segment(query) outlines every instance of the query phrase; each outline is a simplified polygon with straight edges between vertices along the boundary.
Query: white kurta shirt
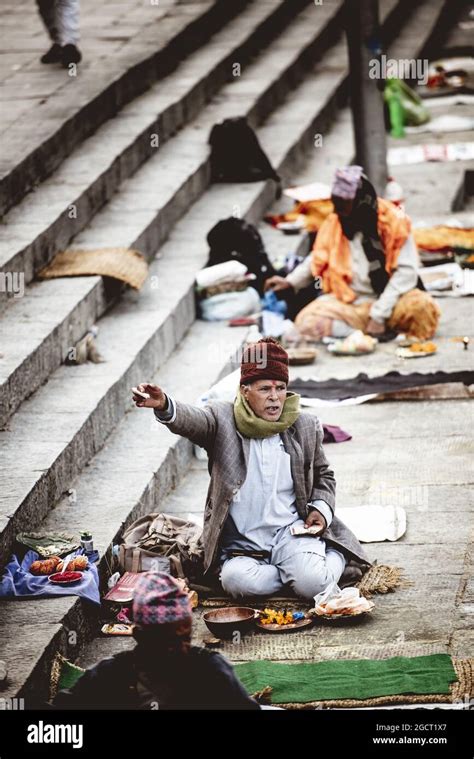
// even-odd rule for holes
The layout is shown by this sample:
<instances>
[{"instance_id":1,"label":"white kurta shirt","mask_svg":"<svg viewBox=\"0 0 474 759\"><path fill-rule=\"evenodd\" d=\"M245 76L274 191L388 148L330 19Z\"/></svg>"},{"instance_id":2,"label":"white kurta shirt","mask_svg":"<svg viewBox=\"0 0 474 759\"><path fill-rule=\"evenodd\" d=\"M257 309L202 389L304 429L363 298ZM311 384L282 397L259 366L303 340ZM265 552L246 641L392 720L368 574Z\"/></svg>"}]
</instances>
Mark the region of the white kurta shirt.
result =
<instances>
[{"instance_id":1,"label":"white kurta shirt","mask_svg":"<svg viewBox=\"0 0 474 759\"><path fill-rule=\"evenodd\" d=\"M285 450L281 436L277 434L266 438L250 440L248 467L245 482L231 502L229 514L224 527L221 542L224 557L228 549L266 550L272 553L272 563L276 563L287 554L287 550L304 550L325 555L325 543L319 537L296 537L291 535L290 528L295 523L304 524L297 511L294 485L291 470L290 456ZM318 500L313 505L325 516L328 527L332 519L332 511L326 503Z\"/></svg>"},{"instance_id":2,"label":"white kurta shirt","mask_svg":"<svg viewBox=\"0 0 474 759\"><path fill-rule=\"evenodd\" d=\"M276 536L282 527L290 525L298 519L293 482L290 465L290 456L285 450L279 434L267 438L250 440L247 476L242 486L231 503L229 514L238 532L244 539L257 548L271 550Z\"/></svg>"}]
</instances>

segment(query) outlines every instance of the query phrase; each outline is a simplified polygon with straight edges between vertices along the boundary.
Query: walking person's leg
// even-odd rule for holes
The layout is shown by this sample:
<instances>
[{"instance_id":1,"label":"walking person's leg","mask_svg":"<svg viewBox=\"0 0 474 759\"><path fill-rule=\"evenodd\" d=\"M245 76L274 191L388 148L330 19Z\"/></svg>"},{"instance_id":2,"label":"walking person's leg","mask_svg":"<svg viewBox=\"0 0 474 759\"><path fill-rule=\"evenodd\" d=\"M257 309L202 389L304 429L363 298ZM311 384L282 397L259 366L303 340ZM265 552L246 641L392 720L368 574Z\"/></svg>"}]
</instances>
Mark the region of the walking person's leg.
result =
<instances>
[{"instance_id":1,"label":"walking person's leg","mask_svg":"<svg viewBox=\"0 0 474 759\"><path fill-rule=\"evenodd\" d=\"M56 10L56 22L58 41L62 48L62 63L66 67L72 63L79 63L82 57L80 52L77 46L79 41L80 34L79 29L79 18L80 4L79 0L56 0L55 4Z\"/></svg>"},{"instance_id":2,"label":"walking person's leg","mask_svg":"<svg viewBox=\"0 0 474 759\"><path fill-rule=\"evenodd\" d=\"M39 12L50 38L53 43L51 47L41 58L41 62L47 64L60 62L62 59L62 54L61 47L58 36L58 30L56 26L56 0L36 0Z\"/></svg>"},{"instance_id":3,"label":"walking person's leg","mask_svg":"<svg viewBox=\"0 0 474 759\"><path fill-rule=\"evenodd\" d=\"M279 591L283 586L278 569L272 565L247 556L237 556L226 561L222 566L220 578L223 590L234 598L255 595L267 596Z\"/></svg>"}]
</instances>

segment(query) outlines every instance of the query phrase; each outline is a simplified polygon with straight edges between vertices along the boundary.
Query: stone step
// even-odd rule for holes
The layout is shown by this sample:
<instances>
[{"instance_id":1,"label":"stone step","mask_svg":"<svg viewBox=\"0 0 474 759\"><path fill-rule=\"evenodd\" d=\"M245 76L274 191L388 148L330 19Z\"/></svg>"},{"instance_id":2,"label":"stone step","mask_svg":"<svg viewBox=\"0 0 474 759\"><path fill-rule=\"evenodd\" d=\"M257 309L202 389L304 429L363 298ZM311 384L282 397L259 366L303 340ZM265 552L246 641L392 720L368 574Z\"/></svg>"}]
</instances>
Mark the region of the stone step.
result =
<instances>
[{"instance_id":1,"label":"stone step","mask_svg":"<svg viewBox=\"0 0 474 759\"><path fill-rule=\"evenodd\" d=\"M406 29L406 35L397 41L396 50L396 57L402 59L406 57L404 47L409 51L417 47L417 57L430 61L437 58L451 29L456 26L456 15L465 5L464 0L454 0L448 3L438 0L428 3L424 1L417 3L413 9L413 23L411 27Z\"/></svg>"},{"instance_id":2,"label":"stone step","mask_svg":"<svg viewBox=\"0 0 474 759\"><path fill-rule=\"evenodd\" d=\"M21 272L26 285L33 279L37 271L45 266L57 252L68 245L72 238L85 228L94 215L114 194L121 182L133 175L139 166L157 152L156 138L160 146L194 117L223 84L231 80L234 62L245 68L253 56L288 24L308 0L265 0L265 2L251 5L221 30L216 32L206 44L183 60L174 70L128 104L75 149L62 163L52 176L7 214L4 220L7 230L0 247L0 272Z\"/></svg>"},{"instance_id":3,"label":"stone step","mask_svg":"<svg viewBox=\"0 0 474 759\"><path fill-rule=\"evenodd\" d=\"M3 154L0 175L0 215L20 201L29 190L52 173L71 151L106 121L115 116L124 105L175 68L183 58L205 44L213 33L231 20L246 4L246 0L238 0L230 5L224 0L201 0L197 2L185 3L163 0L159 8L149 7L149 25L141 30L139 41L131 37L115 52L111 60L101 60L99 65L93 66L86 58L79 68L77 76L69 76L68 72L38 71L36 61L27 86L31 95L31 84L47 74L49 81L54 74L64 82L46 101L39 104L34 112L28 111L29 118L20 119L5 130L2 140ZM20 94L25 86L23 74L18 85ZM18 75L12 75L10 88L14 88ZM31 130L31 118L37 118L36 129ZM141 14L140 24L145 22L146 8Z\"/></svg>"},{"instance_id":4,"label":"stone step","mask_svg":"<svg viewBox=\"0 0 474 759\"><path fill-rule=\"evenodd\" d=\"M241 78L226 85L200 115L165 144L129 179L121 183L119 190L73 241L71 247L127 246L141 250L147 258L151 259L176 222L209 184L209 166L208 135L213 124L226 116L246 113L257 124L282 100L297 79L304 76L304 68L310 59L323 51L329 43L342 7L340 0L336 0L318 9L317 23L308 24L316 10L312 7L304 11L287 27L284 37L278 39L253 63L248 66ZM99 276L71 280L65 285L64 279L34 282L27 288L25 298L10 298L2 319L4 338L2 349L4 356L0 371L0 424L4 424L22 401L38 388L63 361L74 344L122 291ZM330 69L325 59L320 77L321 93L311 96L315 105L333 103L346 69L340 67L335 55L336 68ZM234 203L230 200L226 216L234 212ZM45 313L44 303L55 304Z\"/></svg>"},{"instance_id":5,"label":"stone step","mask_svg":"<svg viewBox=\"0 0 474 759\"><path fill-rule=\"evenodd\" d=\"M93 531L94 544L101 554L101 569L106 573L111 559L110 549L122 527L142 515L159 509L166 493L178 483L193 459L192 443L172 434L155 420L152 411L136 408L129 402L128 411L104 447L78 477L70 482L75 497L64 496L43 522L42 529L53 529L59 524L76 535L85 525ZM0 638L2 642L2 657L8 664L8 679L2 698L23 697L27 703L33 696L36 703L49 697L49 677L52 660L57 651L74 660L83 643L96 633L95 615L92 606L73 596L53 599L1 600L0 605ZM157 376L147 375L150 379L172 389L180 399L192 403L208 387L235 366L228 362L240 346L247 329L241 328L231 330L223 323L207 324L196 321L171 357L161 368ZM222 349L214 352L208 349L214 344Z\"/></svg>"},{"instance_id":6,"label":"stone step","mask_svg":"<svg viewBox=\"0 0 474 759\"><path fill-rule=\"evenodd\" d=\"M2 491L0 553L1 560L7 559L15 535L25 524L31 528L42 521L58 497L69 488L69 483L100 448L129 406L129 388L162 365L175 348L194 319L194 279L196 271L204 265L207 255L204 239L207 231L218 219L229 215L236 204L243 216L257 221L274 193L273 182L235 185L213 185L174 227L168 241L160 248L160 257L151 263L148 283L139 294L126 292L119 303L100 320L99 348L107 361L101 364L87 364L75 367L61 366L51 375L48 382L18 409L9 422L9 428L0 434L4 442L4 466L0 477L10 485ZM322 113L327 119L327 105L333 100L337 82L344 80L344 69L338 61L340 55L336 48L326 56L321 72L317 65L309 87L306 81L292 93L258 132L274 166L288 170L297 144L306 141L317 125ZM112 237L116 232L111 218L102 231ZM17 472L18 448L22 450L24 462L21 474ZM240 97L239 110L253 101ZM91 278L91 287L100 282L100 278ZM138 234L132 229L127 231L130 236ZM149 164L138 173L148 172ZM172 143L164 146L162 156Z\"/></svg>"},{"instance_id":7,"label":"stone step","mask_svg":"<svg viewBox=\"0 0 474 759\"><path fill-rule=\"evenodd\" d=\"M309 153L307 161L292 178L292 186L298 186L317 181L331 186L336 169L352 162L355 152L351 108L345 107L340 110L335 120L323 137L323 143L320 148ZM281 263L289 253L304 257L310 251L310 236L306 233L287 235L263 221L257 227L272 261ZM267 213L274 215L289 212L294 206L294 202L291 198L283 196L274 202Z\"/></svg>"}]
</instances>

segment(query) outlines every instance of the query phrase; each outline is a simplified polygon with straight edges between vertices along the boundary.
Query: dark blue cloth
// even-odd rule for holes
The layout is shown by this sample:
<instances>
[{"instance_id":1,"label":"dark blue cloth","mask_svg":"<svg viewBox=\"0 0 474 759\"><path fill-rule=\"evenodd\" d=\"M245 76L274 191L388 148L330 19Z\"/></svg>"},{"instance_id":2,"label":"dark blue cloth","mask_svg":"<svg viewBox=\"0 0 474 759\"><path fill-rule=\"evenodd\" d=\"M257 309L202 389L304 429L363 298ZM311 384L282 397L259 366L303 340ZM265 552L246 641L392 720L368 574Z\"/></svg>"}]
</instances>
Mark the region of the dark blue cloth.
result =
<instances>
[{"instance_id":1,"label":"dark blue cloth","mask_svg":"<svg viewBox=\"0 0 474 759\"><path fill-rule=\"evenodd\" d=\"M0 597L20 596L25 597L49 597L75 595L83 597L99 605L100 602L98 572L96 566L89 562L88 567L83 573L83 579L74 584L63 587L50 583L47 576L36 576L29 573L29 568L33 562L41 558L35 551L29 549L20 565L17 557L13 555L10 561L6 566L3 577L0 582ZM68 557L84 555L84 550L80 549L72 553Z\"/></svg>"}]
</instances>

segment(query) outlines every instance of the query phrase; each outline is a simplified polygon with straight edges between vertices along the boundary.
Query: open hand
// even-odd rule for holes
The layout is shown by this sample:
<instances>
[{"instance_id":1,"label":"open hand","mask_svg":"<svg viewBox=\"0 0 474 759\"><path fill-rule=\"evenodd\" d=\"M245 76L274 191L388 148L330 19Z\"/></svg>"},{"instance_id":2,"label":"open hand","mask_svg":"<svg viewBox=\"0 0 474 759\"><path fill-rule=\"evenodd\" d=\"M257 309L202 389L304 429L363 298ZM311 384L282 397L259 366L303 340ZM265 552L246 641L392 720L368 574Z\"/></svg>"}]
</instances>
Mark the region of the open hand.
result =
<instances>
[{"instance_id":1,"label":"open hand","mask_svg":"<svg viewBox=\"0 0 474 759\"><path fill-rule=\"evenodd\" d=\"M136 389L149 395L149 399L145 399L135 393L132 396L137 407L154 408L162 410L167 406L167 399L165 393L159 386L147 383L143 383L136 386Z\"/></svg>"}]
</instances>

